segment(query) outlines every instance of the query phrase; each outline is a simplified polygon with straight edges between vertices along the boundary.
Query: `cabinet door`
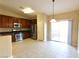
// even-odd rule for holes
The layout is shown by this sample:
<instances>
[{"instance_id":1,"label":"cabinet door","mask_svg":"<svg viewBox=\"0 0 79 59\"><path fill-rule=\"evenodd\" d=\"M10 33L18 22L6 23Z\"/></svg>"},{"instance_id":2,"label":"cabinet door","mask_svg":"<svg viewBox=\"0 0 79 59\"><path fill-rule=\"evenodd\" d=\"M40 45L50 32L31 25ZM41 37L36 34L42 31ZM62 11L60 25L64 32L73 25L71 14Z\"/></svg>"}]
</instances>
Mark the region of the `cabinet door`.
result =
<instances>
[{"instance_id":1,"label":"cabinet door","mask_svg":"<svg viewBox=\"0 0 79 59\"><path fill-rule=\"evenodd\" d=\"M27 19L27 28L31 28L32 24L29 19L28 21Z\"/></svg>"},{"instance_id":2,"label":"cabinet door","mask_svg":"<svg viewBox=\"0 0 79 59\"><path fill-rule=\"evenodd\" d=\"M15 18L14 16L14 23L18 23L18 18Z\"/></svg>"},{"instance_id":3,"label":"cabinet door","mask_svg":"<svg viewBox=\"0 0 79 59\"><path fill-rule=\"evenodd\" d=\"M37 19L32 19L32 23L35 24L37 24Z\"/></svg>"},{"instance_id":4,"label":"cabinet door","mask_svg":"<svg viewBox=\"0 0 79 59\"><path fill-rule=\"evenodd\" d=\"M25 19L21 19L20 23L22 24L22 28L26 28L26 26L27 24Z\"/></svg>"},{"instance_id":5,"label":"cabinet door","mask_svg":"<svg viewBox=\"0 0 79 59\"><path fill-rule=\"evenodd\" d=\"M2 26L2 18L0 14L0 29Z\"/></svg>"},{"instance_id":6,"label":"cabinet door","mask_svg":"<svg viewBox=\"0 0 79 59\"><path fill-rule=\"evenodd\" d=\"M22 19L22 24L23 28L31 28L31 24L29 20L25 19L23 21Z\"/></svg>"},{"instance_id":7,"label":"cabinet door","mask_svg":"<svg viewBox=\"0 0 79 59\"><path fill-rule=\"evenodd\" d=\"M13 28L14 26L14 19L16 18L12 17L9 17L9 28Z\"/></svg>"},{"instance_id":8,"label":"cabinet door","mask_svg":"<svg viewBox=\"0 0 79 59\"><path fill-rule=\"evenodd\" d=\"M4 28L8 28L9 26L9 17L5 16L2 16L2 27Z\"/></svg>"},{"instance_id":9,"label":"cabinet door","mask_svg":"<svg viewBox=\"0 0 79 59\"><path fill-rule=\"evenodd\" d=\"M15 34L13 32L12 35L12 42L16 42Z\"/></svg>"},{"instance_id":10,"label":"cabinet door","mask_svg":"<svg viewBox=\"0 0 79 59\"><path fill-rule=\"evenodd\" d=\"M23 39L30 38L30 32L24 32L23 35Z\"/></svg>"}]
</instances>

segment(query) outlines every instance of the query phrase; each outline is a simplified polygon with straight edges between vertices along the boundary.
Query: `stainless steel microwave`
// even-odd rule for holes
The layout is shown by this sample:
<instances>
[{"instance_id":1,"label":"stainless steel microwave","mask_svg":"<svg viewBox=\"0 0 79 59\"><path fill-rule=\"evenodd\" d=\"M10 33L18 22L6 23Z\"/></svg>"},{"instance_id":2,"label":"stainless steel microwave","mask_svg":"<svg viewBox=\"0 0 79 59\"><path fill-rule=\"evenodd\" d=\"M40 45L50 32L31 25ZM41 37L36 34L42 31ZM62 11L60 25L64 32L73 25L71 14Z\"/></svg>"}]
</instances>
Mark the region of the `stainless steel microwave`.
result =
<instances>
[{"instance_id":1,"label":"stainless steel microwave","mask_svg":"<svg viewBox=\"0 0 79 59\"><path fill-rule=\"evenodd\" d=\"M20 28L21 26L21 24L19 23L14 23L14 28Z\"/></svg>"}]
</instances>

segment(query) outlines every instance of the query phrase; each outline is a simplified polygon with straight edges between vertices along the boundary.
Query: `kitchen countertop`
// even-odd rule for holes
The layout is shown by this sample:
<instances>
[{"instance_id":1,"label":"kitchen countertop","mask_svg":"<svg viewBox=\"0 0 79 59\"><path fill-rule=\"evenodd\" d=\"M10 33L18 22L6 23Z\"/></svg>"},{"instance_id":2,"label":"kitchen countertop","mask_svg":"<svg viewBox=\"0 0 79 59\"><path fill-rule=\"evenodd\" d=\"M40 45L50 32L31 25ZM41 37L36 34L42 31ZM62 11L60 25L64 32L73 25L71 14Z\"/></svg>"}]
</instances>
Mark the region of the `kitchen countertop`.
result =
<instances>
[{"instance_id":1,"label":"kitchen countertop","mask_svg":"<svg viewBox=\"0 0 79 59\"><path fill-rule=\"evenodd\" d=\"M21 32L30 31L30 29L28 28L17 29L11 28L0 28L0 34L3 33L8 33L17 32Z\"/></svg>"}]
</instances>

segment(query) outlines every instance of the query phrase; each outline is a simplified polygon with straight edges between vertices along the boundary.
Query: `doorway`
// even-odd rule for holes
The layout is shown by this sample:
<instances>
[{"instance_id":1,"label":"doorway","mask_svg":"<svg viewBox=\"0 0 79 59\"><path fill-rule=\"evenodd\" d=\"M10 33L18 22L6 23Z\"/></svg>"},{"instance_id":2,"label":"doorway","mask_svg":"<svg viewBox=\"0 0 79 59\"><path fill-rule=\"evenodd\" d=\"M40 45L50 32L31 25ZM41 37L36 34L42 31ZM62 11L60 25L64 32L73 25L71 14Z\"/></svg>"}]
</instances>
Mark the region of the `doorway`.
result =
<instances>
[{"instance_id":1,"label":"doorway","mask_svg":"<svg viewBox=\"0 0 79 59\"><path fill-rule=\"evenodd\" d=\"M67 44L71 44L71 23L72 25L71 21L67 20L63 20L65 21L52 22L51 23L51 40L59 42L62 42Z\"/></svg>"}]
</instances>

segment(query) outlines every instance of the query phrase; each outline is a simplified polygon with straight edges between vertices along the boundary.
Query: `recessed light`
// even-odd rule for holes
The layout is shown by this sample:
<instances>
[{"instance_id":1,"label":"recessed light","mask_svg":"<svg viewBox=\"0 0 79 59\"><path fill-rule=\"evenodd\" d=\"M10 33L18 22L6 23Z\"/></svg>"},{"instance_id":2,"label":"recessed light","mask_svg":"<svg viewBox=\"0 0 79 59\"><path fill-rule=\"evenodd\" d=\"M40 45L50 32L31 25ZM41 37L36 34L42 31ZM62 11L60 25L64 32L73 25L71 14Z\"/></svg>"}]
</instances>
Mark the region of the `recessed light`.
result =
<instances>
[{"instance_id":1,"label":"recessed light","mask_svg":"<svg viewBox=\"0 0 79 59\"><path fill-rule=\"evenodd\" d=\"M30 8L25 8L21 10L25 13L33 13L35 11Z\"/></svg>"}]
</instances>

